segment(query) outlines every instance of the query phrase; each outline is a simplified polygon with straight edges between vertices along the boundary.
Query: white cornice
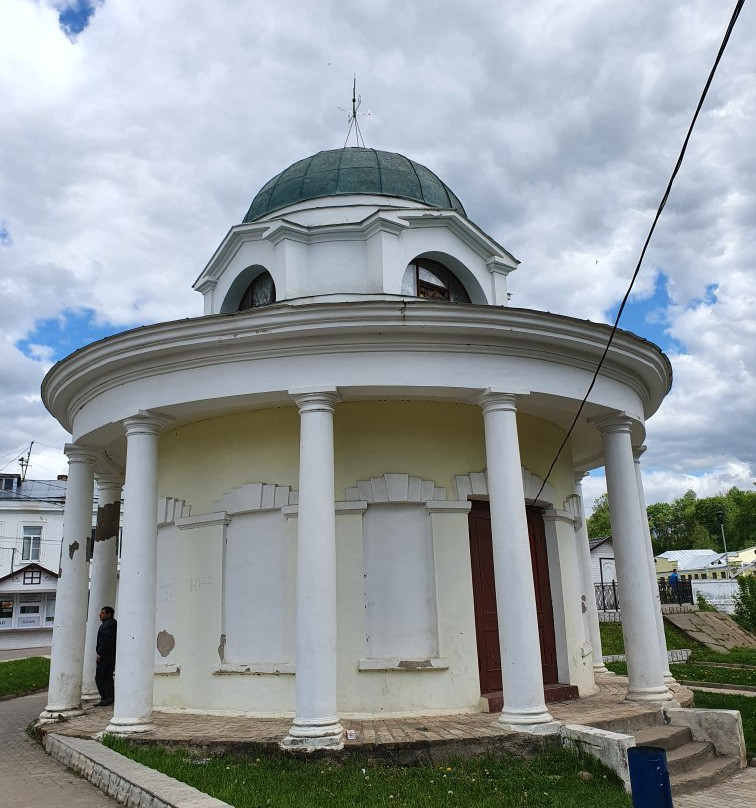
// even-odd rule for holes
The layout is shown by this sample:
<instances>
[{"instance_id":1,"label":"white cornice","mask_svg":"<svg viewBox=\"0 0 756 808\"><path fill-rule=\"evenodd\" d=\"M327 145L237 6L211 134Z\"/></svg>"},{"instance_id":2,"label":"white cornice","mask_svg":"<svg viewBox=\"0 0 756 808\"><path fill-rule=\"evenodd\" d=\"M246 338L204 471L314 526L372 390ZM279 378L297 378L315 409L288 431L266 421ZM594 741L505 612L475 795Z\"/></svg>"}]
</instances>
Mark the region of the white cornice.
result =
<instances>
[{"instance_id":1,"label":"white cornice","mask_svg":"<svg viewBox=\"0 0 756 808\"><path fill-rule=\"evenodd\" d=\"M277 358L283 361L302 356L365 354L365 362L374 353L416 356L418 351L430 354L438 351L450 356L487 355L540 361L589 372L595 367L611 330L608 326L532 310L474 305L456 305L419 301L369 299L349 302L322 302L300 305L293 301L237 314L208 316L147 326L104 339L79 350L53 367L43 381L42 394L46 406L67 430L71 430L75 413L99 395L141 379L259 359ZM601 375L632 388L644 403L647 415L654 412L669 388L672 373L668 360L657 347L627 332L617 332ZM337 366L329 384L340 384ZM196 395L204 399L208 391L200 390ZM375 386L380 387L383 379L375 378Z\"/></svg>"},{"instance_id":2,"label":"white cornice","mask_svg":"<svg viewBox=\"0 0 756 808\"><path fill-rule=\"evenodd\" d=\"M442 226L448 228L479 256L487 261L495 260L499 271L506 267L511 271L517 268L520 262L509 252L470 221L454 211L435 211L423 210L402 212L399 218L406 220L410 228L425 228Z\"/></svg>"}]
</instances>

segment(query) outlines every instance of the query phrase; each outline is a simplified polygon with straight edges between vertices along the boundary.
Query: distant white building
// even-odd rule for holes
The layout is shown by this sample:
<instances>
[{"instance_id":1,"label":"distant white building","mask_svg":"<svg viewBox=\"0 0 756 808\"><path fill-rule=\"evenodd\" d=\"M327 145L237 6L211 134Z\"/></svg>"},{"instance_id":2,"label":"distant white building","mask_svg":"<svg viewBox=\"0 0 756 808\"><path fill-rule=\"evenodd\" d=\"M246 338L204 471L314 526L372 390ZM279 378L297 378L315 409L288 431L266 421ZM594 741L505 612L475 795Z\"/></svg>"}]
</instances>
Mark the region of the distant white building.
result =
<instances>
[{"instance_id":1,"label":"distant white building","mask_svg":"<svg viewBox=\"0 0 756 808\"><path fill-rule=\"evenodd\" d=\"M612 537L610 536L590 540L589 544L590 550L592 580L594 584L610 584L616 580L616 571L614 549Z\"/></svg>"},{"instance_id":2,"label":"distant white building","mask_svg":"<svg viewBox=\"0 0 756 808\"><path fill-rule=\"evenodd\" d=\"M66 480L22 481L19 474L1 474L0 479L0 648L16 648L45 646L51 643L62 535Z\"/></svg>"}]
</instances>

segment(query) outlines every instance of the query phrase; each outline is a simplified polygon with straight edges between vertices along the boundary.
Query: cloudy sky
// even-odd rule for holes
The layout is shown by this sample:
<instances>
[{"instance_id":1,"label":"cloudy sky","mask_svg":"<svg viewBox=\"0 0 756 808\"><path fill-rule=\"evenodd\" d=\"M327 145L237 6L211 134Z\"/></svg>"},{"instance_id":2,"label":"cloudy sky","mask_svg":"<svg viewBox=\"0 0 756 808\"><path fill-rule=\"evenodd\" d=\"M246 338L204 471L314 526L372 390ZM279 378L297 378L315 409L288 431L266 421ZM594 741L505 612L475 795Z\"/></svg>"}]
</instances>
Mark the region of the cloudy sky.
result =
<instances>
[{"instance_id":1,"label":"cloudy sky","mask_svg":"<svg viewBox=\"0 0 756 808\"><path fill-rule=\"evenodd\" d=\"M362 131L368 146L402 153L433 169L458 194L472 219L523 262L511 279L512 303L609 323L624 293L736 0L634 1L492 0L349 0L212 0L3 0L0 4L0 360L0 469L18 472L17 458L34 439L29 477L42 478L65 472L64 433L40 403L39 384L53 362L94 339L137 325L201 314L203 302L190 286L230 226L241 220L253 196L266 180L299 158L343 145L353 73L363 100ZM752 490L756 476L756 82L756 3L744 7L692 140L686 159L621 325L659 344L671 356L675 388L649 424L645 476L648 502L670 500L690 489L707 496L735 485ZM589 498L602 491L602 476L594 473L585 487Z\"/></svg>"}]
</instances>

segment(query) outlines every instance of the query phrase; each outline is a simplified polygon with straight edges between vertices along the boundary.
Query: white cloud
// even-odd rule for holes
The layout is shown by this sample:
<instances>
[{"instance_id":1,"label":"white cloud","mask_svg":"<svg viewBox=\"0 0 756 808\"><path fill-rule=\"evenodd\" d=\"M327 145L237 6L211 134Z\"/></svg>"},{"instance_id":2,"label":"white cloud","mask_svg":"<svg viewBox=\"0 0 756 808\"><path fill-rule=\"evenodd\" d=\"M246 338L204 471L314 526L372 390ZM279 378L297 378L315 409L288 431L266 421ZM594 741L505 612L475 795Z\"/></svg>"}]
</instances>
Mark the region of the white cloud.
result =
<instances>
[{"instance_id":1,"label":"white cloud","mask_svg":"<svg viewBox=\"0 0 756 808\"><path fill-rule=\"evenodd\" d=\"M374 111L361 125L368 145L404 153L435 170L458 194L472 219L524 262L511 279L513 303L599 320L620 301L728 20L730 9L701 0L683 4L589 0L580 4L426 0L400 6L387 0L251 3L230 0L106 0L73 44L58 25L57 0L4 0L0 8L0 223L8 235L0 246L0 314L4 327L0 359L12 402L0 421L0 454L36 437L55 446L64 440L36 402L27 408L25 396L35 395L51 350L39 342L29 359L12 347L41 319L56 318L64 309L91 308L102 322L126 326L201 313L201 300L190 285L230 225L239 221L260 185L296 159L344 142L347 122L335 106L348 103L355 70L365 109ZM670 334L684 349L671 355L675 373L674 390L648 428L649 498L682 494L693 474L703 487L747 478L756 471L756 432L751 425L756 355L753 323L756 195L752 180L756 166L755 11L745 6L639 279L637 297L649 297L659 271L668 278Z\"/></svg>"}]
</instances>

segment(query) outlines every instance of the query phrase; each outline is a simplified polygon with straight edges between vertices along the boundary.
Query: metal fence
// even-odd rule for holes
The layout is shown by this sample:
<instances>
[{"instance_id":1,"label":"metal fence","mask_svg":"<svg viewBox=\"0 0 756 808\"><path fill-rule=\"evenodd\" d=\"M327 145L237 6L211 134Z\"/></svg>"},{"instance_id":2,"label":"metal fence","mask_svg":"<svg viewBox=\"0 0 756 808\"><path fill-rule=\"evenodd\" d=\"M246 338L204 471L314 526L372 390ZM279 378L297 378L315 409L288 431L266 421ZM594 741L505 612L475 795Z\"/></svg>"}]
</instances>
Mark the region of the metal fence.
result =
<instances>
[{"instance_id":1,"label":"metal fence","mask_svg":"<svg viewBox=\"0 0 756 808\"><path fill-rule=\"evenodd\" d=\"M665 580L660 580L658 584L661 603L665 605L672 604L694 604L691 580L681 580L672 586ZM595 584L595 594L598 611L619 611L620 607L619 590L616 580L605 584Z\"/></svg>"},{"instance_id":2,"label":"metal fence","mask_svg":"<svg viewBox=\"0 0 756 808\"><path fill-rule=\"evenodd\" d=\"M675 584L670 585L668 581L659 580L659 591L662 604L693 604L694 600L691 580L680 580Z\"/></svg>"}]
</instances>

